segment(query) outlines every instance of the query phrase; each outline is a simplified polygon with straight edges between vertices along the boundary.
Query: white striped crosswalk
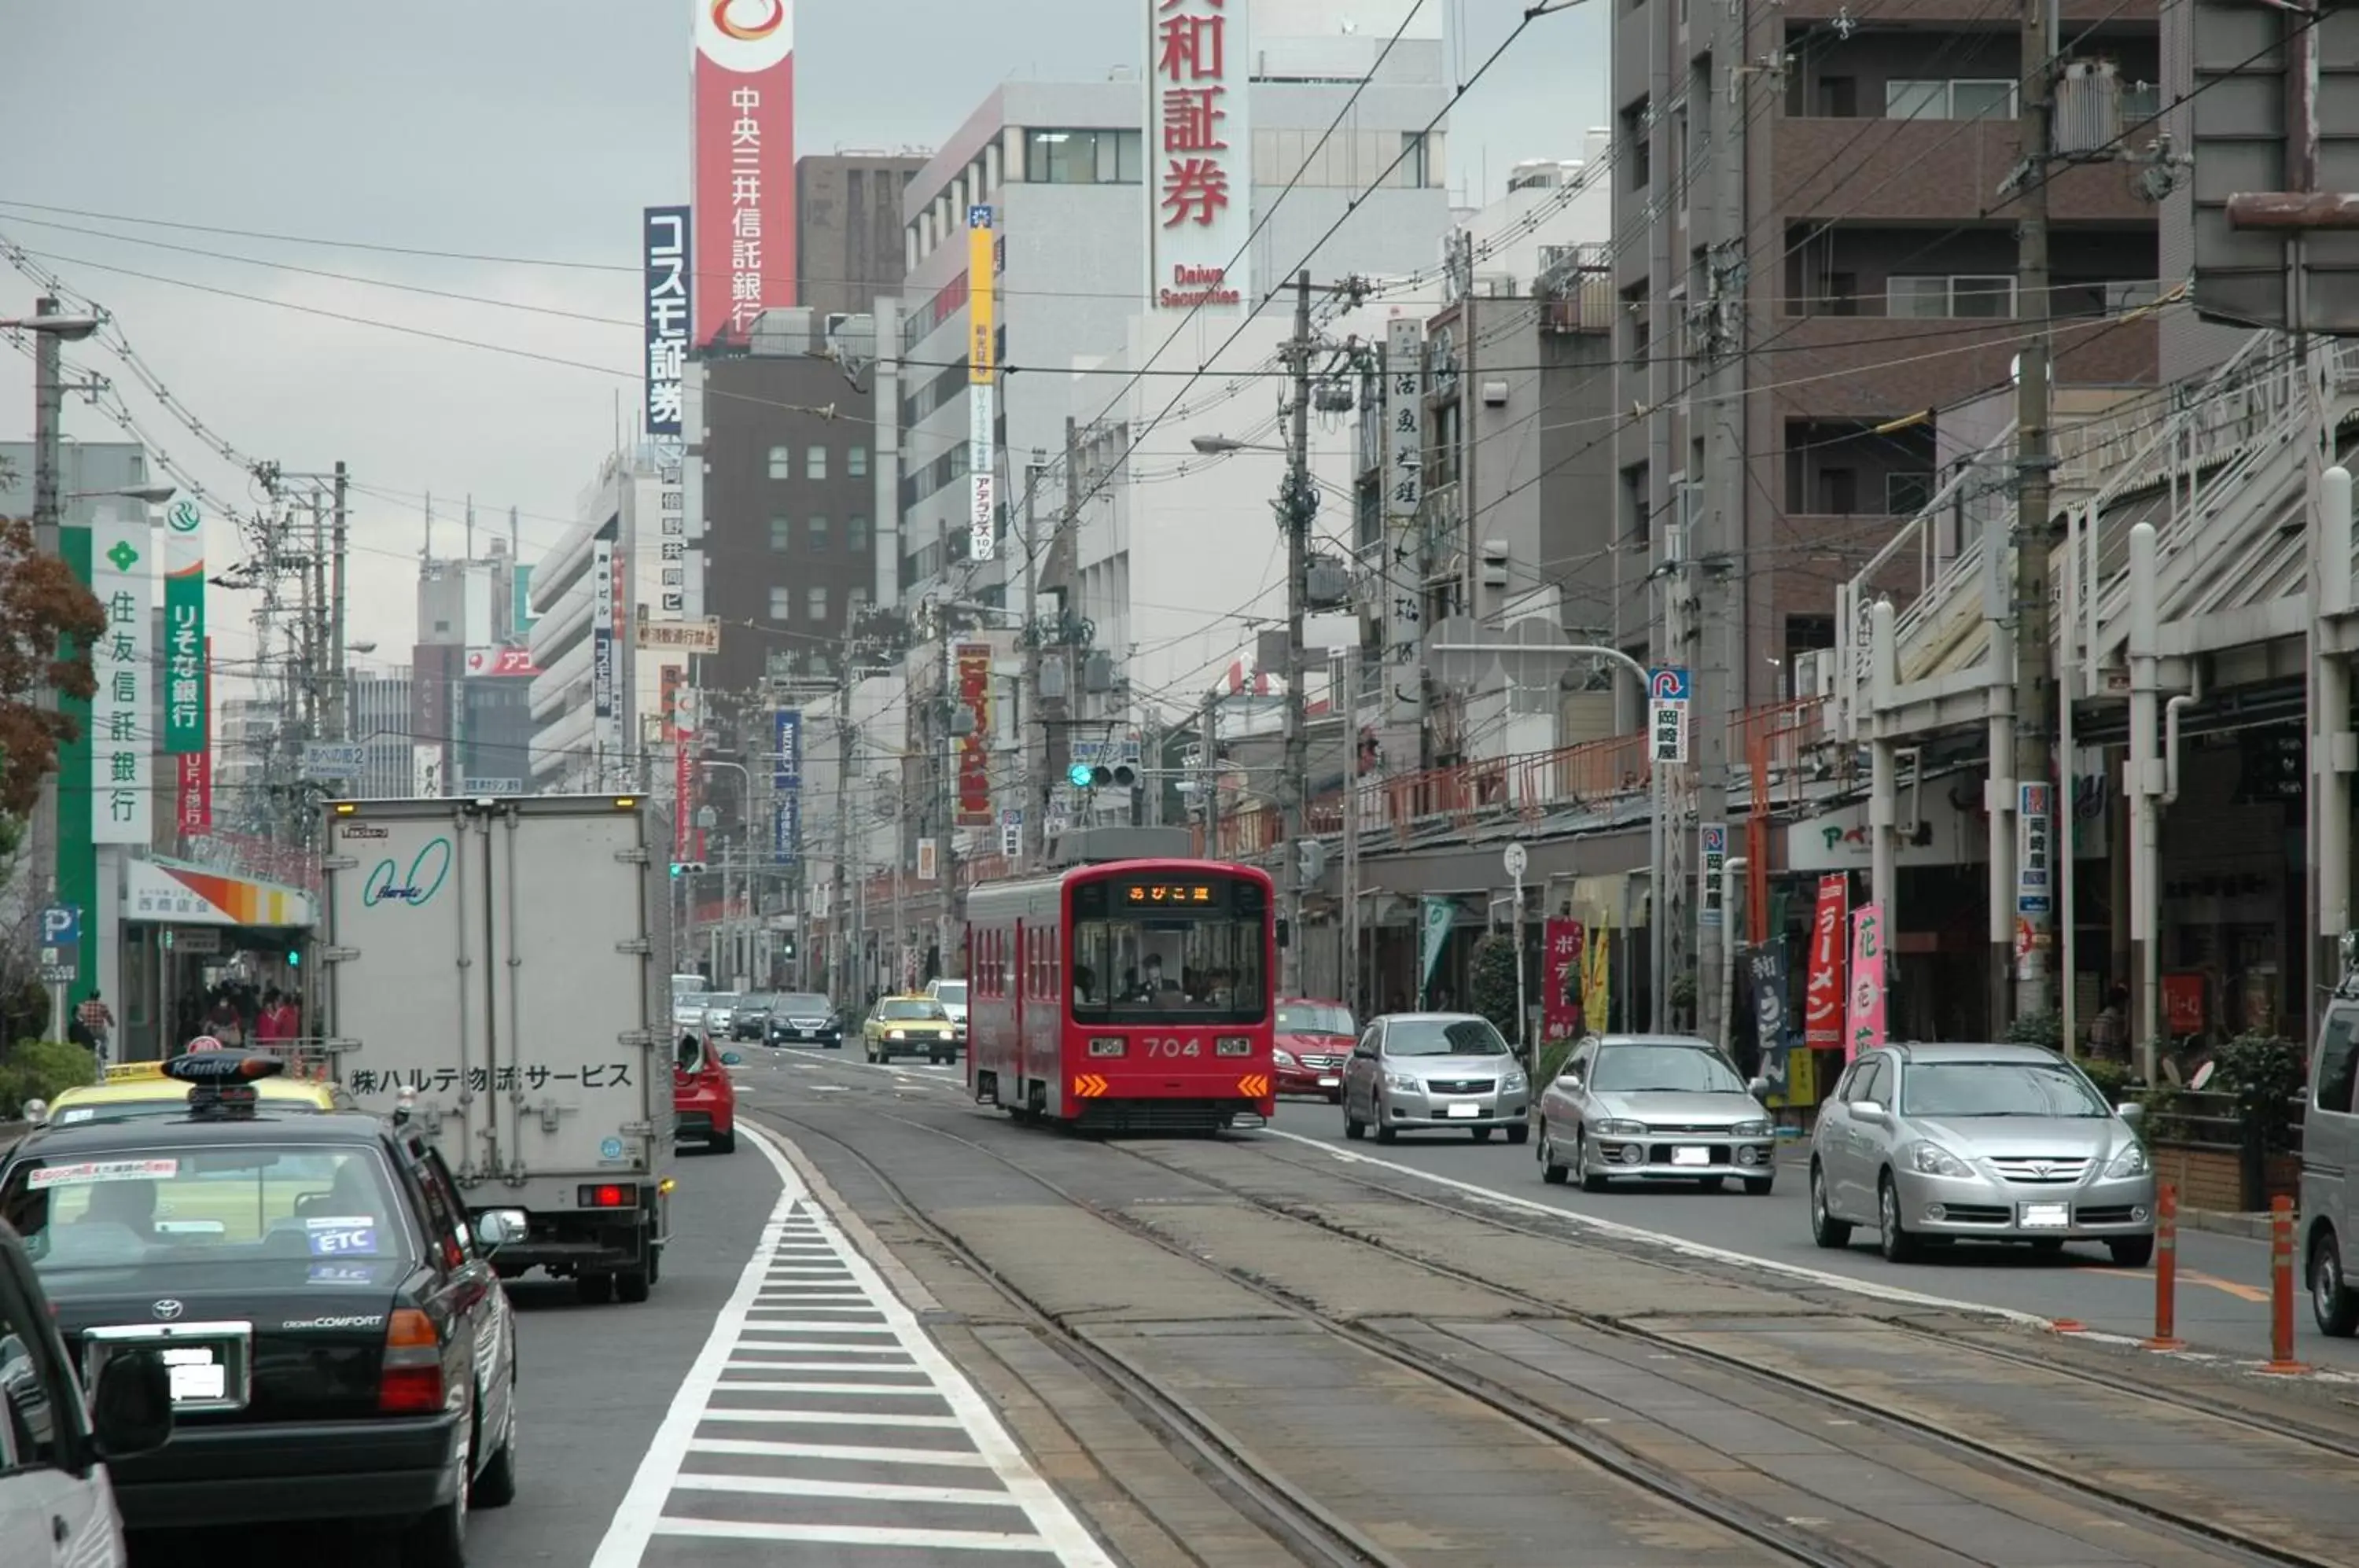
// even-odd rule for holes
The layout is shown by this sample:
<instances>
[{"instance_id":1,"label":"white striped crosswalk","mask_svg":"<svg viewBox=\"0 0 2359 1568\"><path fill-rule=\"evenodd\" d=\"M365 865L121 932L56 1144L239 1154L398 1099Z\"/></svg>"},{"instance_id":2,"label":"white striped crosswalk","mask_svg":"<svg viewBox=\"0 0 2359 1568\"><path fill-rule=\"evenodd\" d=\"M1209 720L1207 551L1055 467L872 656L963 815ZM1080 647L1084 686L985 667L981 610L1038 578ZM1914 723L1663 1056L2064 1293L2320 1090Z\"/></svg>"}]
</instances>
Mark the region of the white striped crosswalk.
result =
<instances>
[{"instance_id":1,"label":"white striped crosswalk","mask_svg":"<svg viewBox=\"0 0 2359 1568\"><path fill-rule=\"evenodd\" d=\"M748 1126L755 1145L778 1171L785 1188L756 1253L678 1396L593 1561L592 1568L732 1568L747 1565L922 1568L986 1560L995 1568L1112 1568L1111 1561L1023 1455L989 1407L844 1236L765 1136Z\"/></svg>"}]
</instances>

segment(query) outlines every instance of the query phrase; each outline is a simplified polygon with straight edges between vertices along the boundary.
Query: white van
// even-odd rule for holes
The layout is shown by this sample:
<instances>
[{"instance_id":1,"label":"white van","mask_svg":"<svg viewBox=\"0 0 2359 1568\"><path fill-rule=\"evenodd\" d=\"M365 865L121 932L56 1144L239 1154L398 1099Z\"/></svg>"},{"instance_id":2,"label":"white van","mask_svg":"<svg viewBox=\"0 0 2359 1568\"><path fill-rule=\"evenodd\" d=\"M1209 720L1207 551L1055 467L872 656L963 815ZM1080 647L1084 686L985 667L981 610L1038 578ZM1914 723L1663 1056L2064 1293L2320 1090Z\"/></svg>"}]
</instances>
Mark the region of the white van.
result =
<instances>
[{"instance_id":1,"label":"white van","mask_svg":"<svg viewBox=\"0 0 2359 1568\"><path fill-rule=\"evenodd\" d=\"M169 1384L161 1362L149 1355L125 1364L119 1377L112 1359L102 1373L86 1420L82 1390L21 1243L8 1227L0 1224L0 1564L71 1563L94 1568L125 1568L128 1557L104 1461L149 1452L168 1443L172 1428Z\"/></svg>"},{"instance_id":2,"label":"white van","mask_svg":"<svg viewBox=\"0 0 2359 1568\"><path fill-rule=\"evenodd\" d=\"M2304 1116L2299 1198L2301 1258L2317 1324L2325 1334L2346 1338L2359 1329L2359 1290L2351 1282L2353 1269L2359 1267L2359 1227L2351 1194L2354 1163L2359 1163L2359 1112L2354 1112L2354 1087L2359 1087L2359 976L2346 975L2327 1008L2310 1059Z\"/></svg>"}]
</instances>

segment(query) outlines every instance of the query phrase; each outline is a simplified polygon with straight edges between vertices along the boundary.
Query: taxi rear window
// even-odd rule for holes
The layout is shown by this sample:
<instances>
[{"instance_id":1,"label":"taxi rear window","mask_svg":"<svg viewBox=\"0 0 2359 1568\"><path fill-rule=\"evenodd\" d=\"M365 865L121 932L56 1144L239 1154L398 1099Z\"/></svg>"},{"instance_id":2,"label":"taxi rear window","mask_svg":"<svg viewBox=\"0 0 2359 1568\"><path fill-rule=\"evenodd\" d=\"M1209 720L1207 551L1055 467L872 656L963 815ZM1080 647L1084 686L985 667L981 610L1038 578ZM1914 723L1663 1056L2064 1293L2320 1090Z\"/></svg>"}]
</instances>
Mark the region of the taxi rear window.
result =
<instances>
[{"instance_id":1,"label":"taxi rear window","mask_svg":"<svg viewBox=\"0 0 2359 1568\"><path fill-rule=\"evenodd\" d=\"M245 1267L275 1259L303 1266L368 1266L413 1257L412 1232L380 1156L373 1148L309 1145L179 1146L160 1144L136 1149L38 1157L16 1162L0 1183L0 1215L20 1233L37 1269L45 1276L82 1269L148 1271L216 1263Z\"/></svg>"}]
</instances>

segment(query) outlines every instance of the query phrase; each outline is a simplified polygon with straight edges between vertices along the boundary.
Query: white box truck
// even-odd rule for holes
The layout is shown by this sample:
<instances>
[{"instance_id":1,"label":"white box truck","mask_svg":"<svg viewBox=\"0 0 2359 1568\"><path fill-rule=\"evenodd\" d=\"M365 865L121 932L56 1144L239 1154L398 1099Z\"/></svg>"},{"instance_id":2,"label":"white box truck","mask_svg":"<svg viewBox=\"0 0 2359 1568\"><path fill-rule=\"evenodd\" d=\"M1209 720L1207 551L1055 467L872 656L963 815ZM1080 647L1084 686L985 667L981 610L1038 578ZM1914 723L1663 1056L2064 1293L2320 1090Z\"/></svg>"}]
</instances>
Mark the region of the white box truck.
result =
<instances>
[{"instance_id":1,"label":"white box truck","mask_svg":"<svg viewBox=\"0 0 2359 1568\"><path fill-rule=\"evenodd\" d=\"M669 982L670 898L655 845L668 842L669 828L642 797L613 796L332 801L325 808L325 936L320 954L325 1031L339 1079L364 1108L422 1127L457 1175L470 1210L523 1209L530 1234L500 1248L495 1265L505 1278L536 1268L573 1279L585 1301L644 1301L658 1277L666 1234L674 1117Z\"/></svg>"}]
</instances>

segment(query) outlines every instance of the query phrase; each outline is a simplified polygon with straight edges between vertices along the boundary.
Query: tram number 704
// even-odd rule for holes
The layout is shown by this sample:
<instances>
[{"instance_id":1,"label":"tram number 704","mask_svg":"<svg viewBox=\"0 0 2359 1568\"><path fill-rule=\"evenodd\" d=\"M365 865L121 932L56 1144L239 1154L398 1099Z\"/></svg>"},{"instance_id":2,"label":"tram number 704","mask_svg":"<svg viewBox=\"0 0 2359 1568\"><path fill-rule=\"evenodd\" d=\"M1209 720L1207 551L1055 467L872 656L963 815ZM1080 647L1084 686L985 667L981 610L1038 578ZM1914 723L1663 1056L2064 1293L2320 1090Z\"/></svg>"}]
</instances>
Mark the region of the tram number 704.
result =
<instances>
[{"instance_id":1,"label":"tram number 704","mask_svg":"<svg viewBox=\"0 0 2359 1568\"><path fill-rule=\"evenodd\" d=\"M1201 1056L1201 1039L1182 1040L1175 1037L1142 1037L1142 1042L1149 1058L1193 1058Z\"/></svg>"}]
</instances>

